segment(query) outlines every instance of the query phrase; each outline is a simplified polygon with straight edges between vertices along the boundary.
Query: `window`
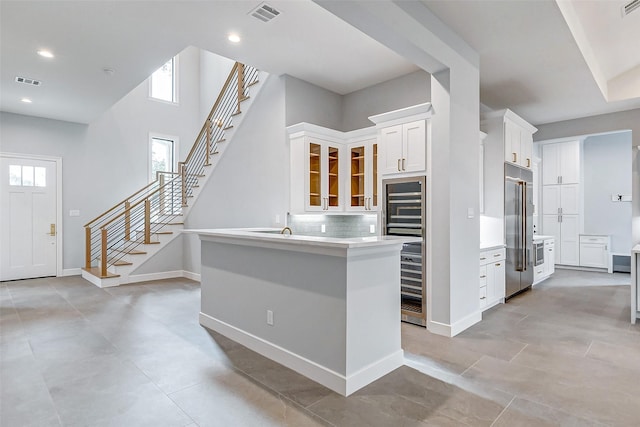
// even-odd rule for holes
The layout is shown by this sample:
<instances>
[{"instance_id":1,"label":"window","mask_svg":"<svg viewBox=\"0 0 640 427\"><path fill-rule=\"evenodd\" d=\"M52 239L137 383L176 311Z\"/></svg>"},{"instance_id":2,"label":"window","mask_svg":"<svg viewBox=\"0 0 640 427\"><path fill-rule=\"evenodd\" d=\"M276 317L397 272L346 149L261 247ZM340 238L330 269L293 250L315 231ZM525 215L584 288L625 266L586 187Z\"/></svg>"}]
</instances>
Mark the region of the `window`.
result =
<instances>
[{"instance_id":1,"label":"window","mask_svg":"<svg viewBox=\"0 0 640 427\"><path fill-rule=\"evenodd\" d=\"M177 57L173 57L161 67L151 75L150 82L150 97L156 99L173 103L177 103Z\"/></svg>"},{"instance_id":2,"label":"window","mask_svg":"<svg viewBox=\"0 0 640 427\"><path fill-rule=\"evenodd\" d=\"M156 172L176 172L177 166L176 158L177 144L177 138L164 136L152 135L150 138L150 181L156 181Z\"/></svg>"},{"instance_id":3,"label":"window","mask_svg":"<svg viewBox=\"0 0 640 427\"><path fill-rule=\"evenodd\" d=\"M25 166L17 165L9 165L9 184L12 186L27 186L46 187L46 168L44 167Z\"/></svg>"}]
</instances>

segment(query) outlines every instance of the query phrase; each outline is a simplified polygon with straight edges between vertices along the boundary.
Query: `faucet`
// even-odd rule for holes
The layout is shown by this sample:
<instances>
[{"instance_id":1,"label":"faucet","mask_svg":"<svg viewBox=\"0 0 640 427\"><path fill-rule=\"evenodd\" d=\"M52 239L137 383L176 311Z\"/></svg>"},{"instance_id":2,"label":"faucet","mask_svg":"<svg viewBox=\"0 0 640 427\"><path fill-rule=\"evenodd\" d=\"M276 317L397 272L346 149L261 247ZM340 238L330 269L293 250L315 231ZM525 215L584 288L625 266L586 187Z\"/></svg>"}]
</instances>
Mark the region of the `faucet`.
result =
<instances>
[{"instance_id":1,"label":"faucet","mask_svg":"<svg viewBox=\"0 0 640 427\"><path fill-rule=\"evenodd\" d=\"M293 233L291 228L287 226L286 226L280 231L281 232L279 233L284 235L287 230L289 231L289 235L292 235Z\"/></svg>"}]
</instances>

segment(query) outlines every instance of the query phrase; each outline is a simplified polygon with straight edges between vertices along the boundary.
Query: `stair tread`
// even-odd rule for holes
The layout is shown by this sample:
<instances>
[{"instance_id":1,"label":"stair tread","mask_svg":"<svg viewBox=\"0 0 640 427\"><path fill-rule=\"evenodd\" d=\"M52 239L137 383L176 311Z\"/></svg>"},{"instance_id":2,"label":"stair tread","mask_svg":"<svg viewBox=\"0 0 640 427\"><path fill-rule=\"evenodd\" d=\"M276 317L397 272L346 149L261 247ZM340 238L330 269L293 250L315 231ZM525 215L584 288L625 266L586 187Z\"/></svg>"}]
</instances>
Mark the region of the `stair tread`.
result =
<instances>
[{"instance_id":1,"label":"stair tread","mask_svg":"<svg viewBox=\"0 0 640 427\"><path fill-rule=\"evenodd\" d=\"M155 225L184 225L184 222L153 222L150 224Z\"/></svg>"},{"instance_id":2,"label":"stair tread","mask_svg":"<svg viewBox=\"0 0 640 427\"><path fill-rule=\"evenodd\" d=\"M260 80L255 80L252 82L247 84L247 87L253 86L254 85L260 82L258 81Z\"/></svg>"},{"instance_id":3,"label":"stair tread","mask_svg":"<svg viewBox=\"0 0 640 427\"><path fill-rule=\"evenodd\" d=\"M222 129L224 131L231 129L235 126L231 125L229 126L228 126Z\"/></svg>"},{"instance_id":4,"label":"stair tread","mask_svg":"<svg viewBox=\"0 0 640 427\"><path fill-rule=\"evenodd\" d=\"M88 269L87 268L83 268L83 270L99 278L113 278L120 277L120 275L108 272L107 270L107 276L103 276L102 277L101 272L99 267L92 267Z\"/></svg>"},{"instance_id":5,"label":"stair tread","mask_svg":"<svg viewBox=\"0 0 640 427\"><path fill-rule=\"evenodd\" d=\"M223 139L218 140L217 143L226 142L226 139L223 138Z\"/></svg>"},{"instance_id":6,"label":"stair tread","mask_svg":"<svg viewBox=\"0 0 640 427\"><path fill-rule=\"evenodd\" d=\"M133 265L133 263L121 260L119 260L110 265L117 266L122 266Z\"/></svg>"},{"instance_id":7,"label":"stair tread","mask_svg":"<svg viewBox=\"0 0 640 427\"><path fill-rule=\"evenodd\" d=\"M118 252L127 254L132 255L140 255L147 254L147 252L133 249L131 250L127 250L113 249L113 251L117 251Z\"/></svg>"}]
</instances>

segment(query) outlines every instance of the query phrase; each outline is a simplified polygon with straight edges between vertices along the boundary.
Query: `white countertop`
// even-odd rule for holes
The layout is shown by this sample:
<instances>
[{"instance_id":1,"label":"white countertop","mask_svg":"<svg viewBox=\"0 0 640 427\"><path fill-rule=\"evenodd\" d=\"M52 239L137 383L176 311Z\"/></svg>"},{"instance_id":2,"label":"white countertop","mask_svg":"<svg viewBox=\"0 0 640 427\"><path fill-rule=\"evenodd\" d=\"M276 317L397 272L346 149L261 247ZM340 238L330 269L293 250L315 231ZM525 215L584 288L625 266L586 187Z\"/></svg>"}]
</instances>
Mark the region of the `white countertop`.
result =
<instances>
[{"instance_id":1,"label":"white countertop","mask_svg":"<svg viewBox=\"0 0 640 427\"><path fill-rule=\"evenodd\" d=\"M635 245L632 249L632 252L636 253L640 253L640 244Z\"/></svg>"},{"instance_id":2,"label":"white countertop","mask_svg":"<svg viewBox=\"0 0 640 427\"><path fill-rule=\"evenodd\" d=\"M208 237L219 238L228 238L266 243L285 244L296 246L317 246L347 249L391 245L396 245L399 243L405 243L420 242L422 239L418 237L404 236L380 236L341 238L331 237L325 237L290 234L280 234L280 228L240 228L236 229L193 229L183 230L184 233L191 233L200 235L202 241Z\"/></svg>"},{"instance_id":3,"label":"white countertop","mask_svg":"<svg viewBox=\"0 0 640 427\"><path fill-rule=\"evenodd\" d=\"M496 249L503 248L506 246L504 243L492 242L484 243L486 242L481 242L480 245L480 250L483 251Z\"/></svg>"}]
</instances>

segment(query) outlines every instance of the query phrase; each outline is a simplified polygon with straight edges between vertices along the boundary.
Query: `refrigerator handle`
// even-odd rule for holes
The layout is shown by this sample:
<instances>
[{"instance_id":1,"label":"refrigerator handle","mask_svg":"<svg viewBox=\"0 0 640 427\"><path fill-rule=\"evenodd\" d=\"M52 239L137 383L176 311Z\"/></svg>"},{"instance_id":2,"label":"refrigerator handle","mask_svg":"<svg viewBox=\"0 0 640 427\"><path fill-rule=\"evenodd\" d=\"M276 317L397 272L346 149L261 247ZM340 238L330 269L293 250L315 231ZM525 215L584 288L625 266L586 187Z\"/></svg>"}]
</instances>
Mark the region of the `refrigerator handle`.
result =
<instances>
[{"instance_id":1,"label":"refrigerator handle","mask_svg":"<svg viewBox=\"0 0 640 427\"><path fill-rule=\"evenodd\" d=\"M528 215L526 202L527 200L527 181L522 182L522 244L522 255L523 265L522 272L527 270L527 222L527 217Z\"/></svg>"},{"instance_id":2,"label":"refrigerator handle","mask_svg":"<svg viewBox=\"0 0 640 427\"><path fill-rule=\"evenodd\" d=\"M516 229L516 271L523 271L524 261L522 249L524 244L523 241L522 225L524 212L523 207L523 198L524 194L523 189L523 181L517 181L517 190L516 197L517 195L516 205L517 215L519 219Z\"/></svg>"}]
</instances>

